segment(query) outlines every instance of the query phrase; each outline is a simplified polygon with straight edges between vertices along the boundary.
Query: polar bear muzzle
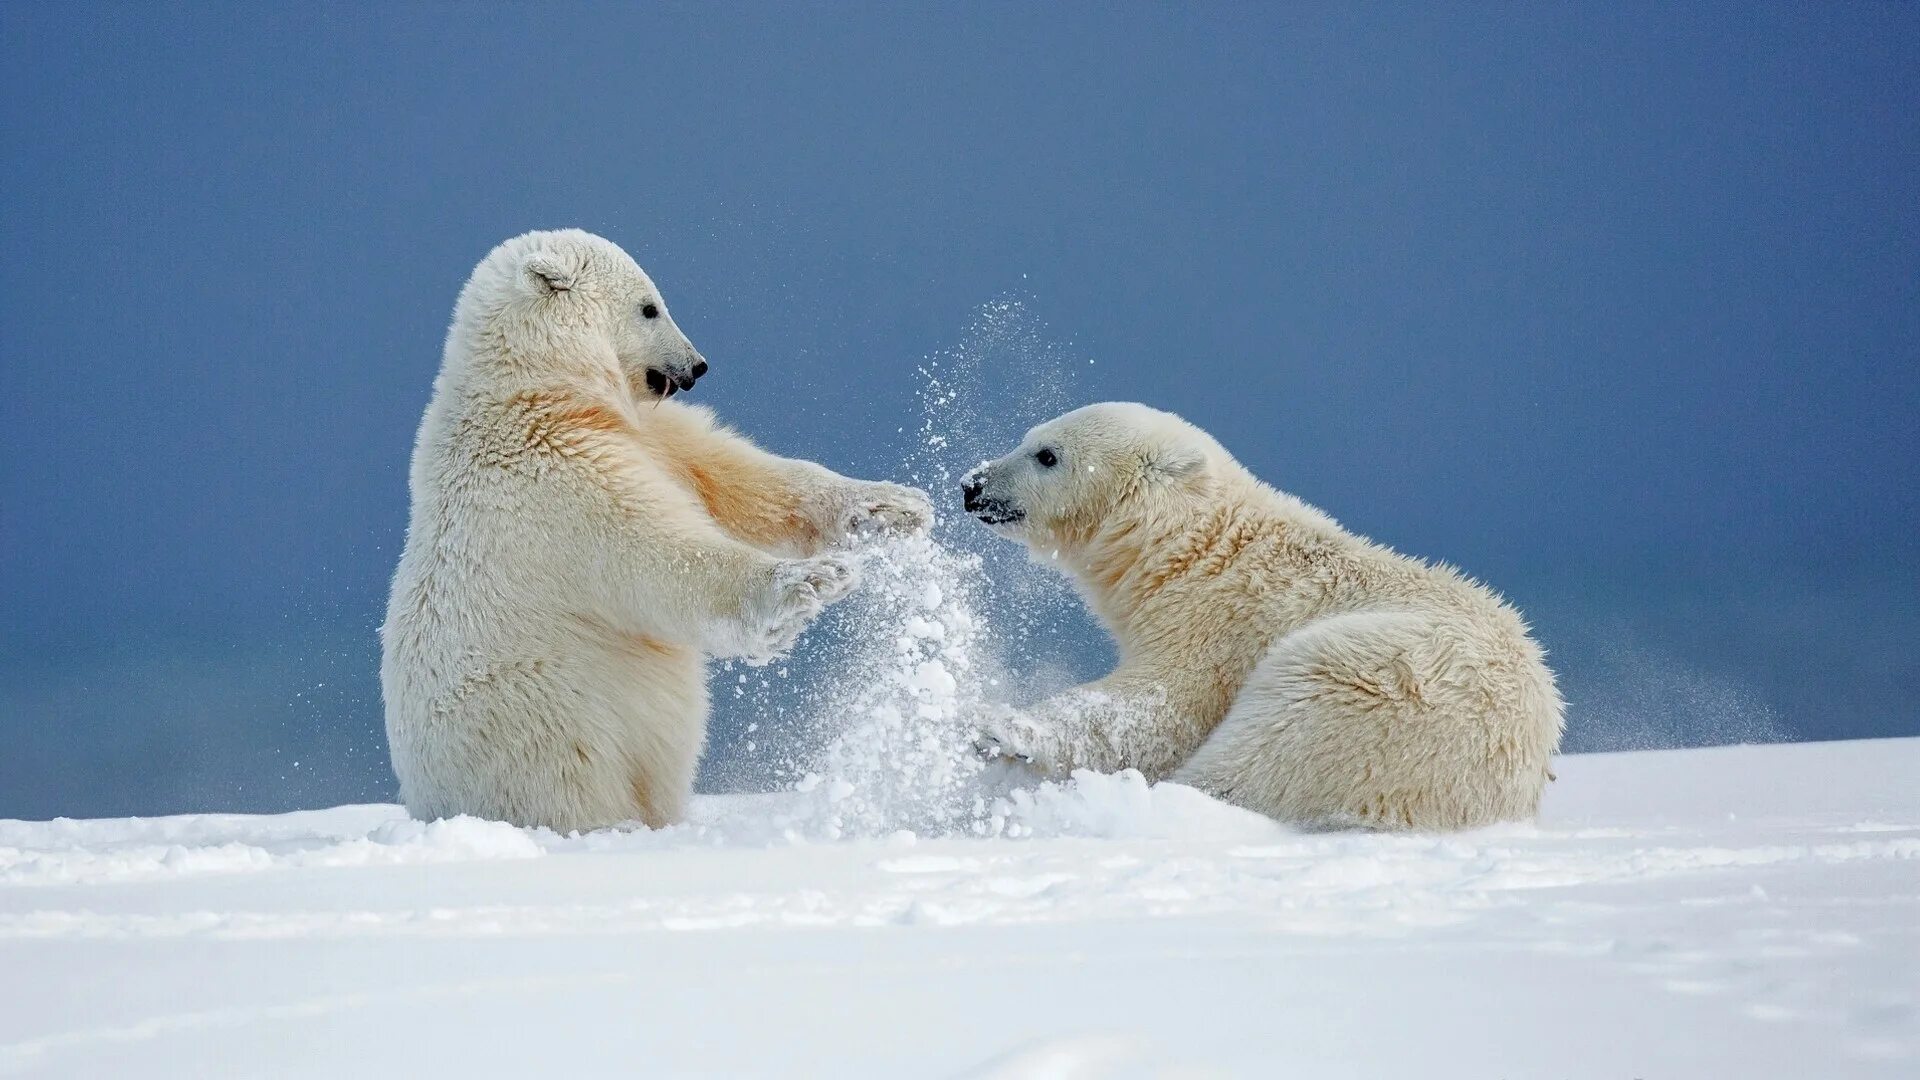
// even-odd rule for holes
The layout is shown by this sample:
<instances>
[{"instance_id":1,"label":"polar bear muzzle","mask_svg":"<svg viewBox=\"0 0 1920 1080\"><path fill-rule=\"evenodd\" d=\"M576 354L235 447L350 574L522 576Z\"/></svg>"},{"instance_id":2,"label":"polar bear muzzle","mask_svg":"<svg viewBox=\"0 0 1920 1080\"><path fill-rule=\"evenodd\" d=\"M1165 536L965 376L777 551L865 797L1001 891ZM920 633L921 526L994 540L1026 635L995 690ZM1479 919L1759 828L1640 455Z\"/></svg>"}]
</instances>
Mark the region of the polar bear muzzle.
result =
<instances>
[{"instance_id":1,"label":"polar bear muzzle","mask_svg":"<svg viewBox=\"0 0 1920 1080\"><path fill-rule=\"evenodd\" d=\"M961 489L965 511L984 524L991 526L1016 524L1025 518L1025 512L1002 495L988 491L987 476L983 470L974 470L961 479Z\"/></svg>"},{"instance_id":2,"label":"polar bear muzzle","mask_svg":"<svg viewBox=\"0 0 1920 1080\"><path fill-rule=\"evenodd\" d=\"M688 367L682 369L649 367L645 375L645 384L650 392L661 398L671 397L677 390L684 391L691 390L699 378L703 377L709 368L705 359L697 359Z\"/></svg>"}]
</instances>

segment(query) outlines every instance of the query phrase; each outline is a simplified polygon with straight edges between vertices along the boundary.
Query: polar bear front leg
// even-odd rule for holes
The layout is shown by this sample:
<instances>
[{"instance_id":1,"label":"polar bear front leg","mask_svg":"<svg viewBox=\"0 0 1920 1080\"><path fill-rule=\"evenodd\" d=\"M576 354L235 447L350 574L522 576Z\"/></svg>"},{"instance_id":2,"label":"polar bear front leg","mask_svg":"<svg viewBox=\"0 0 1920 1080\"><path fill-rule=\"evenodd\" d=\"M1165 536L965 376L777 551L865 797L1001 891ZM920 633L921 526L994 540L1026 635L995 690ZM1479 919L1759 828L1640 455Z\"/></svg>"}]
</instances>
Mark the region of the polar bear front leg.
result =
<instances>
[{"instance_id":1,"label":"polar bear front leg","mask_svg":"<svg viewBox=\"0 0 1920 1080\"><path fill-rule=\"evenodd\" d=\"M883 481L864 481L846 478L822 469L826 475L815 480L818 489L806 502L806 509L828 546L848 547L896 536L912 535L926 531L932 525L933 509L929 497L918 489Z\"/></svg>"},{"instance_id":2,"label":"polar bear front leg","mask_svg":"<svg viewBox=\"0 0 1920 1080\"><path fill-rule=\"evenodd\" d=\"M910 533L931 527L932 504L923 492L896 484L848 479L814 462L779 457L760 449L744 437L718 426L707 410L667 402L649 413L641 436L673 467L721 530L764 551L803 556L892 533Z\"/></svg>"},{"instance_id":3,"label":"polar bear front leg","mask_svg":"<svg viewBox=\"0 0 1920 1080\"><path fill-rule=\"evenodd\" d=\"M1052 733L1036 725L1033 719L1010 705L982 705L972 719L972 747L983 759L1010 762L1044 779L1064 774L1065 770L1056 763L1062 755L1060 742Z\"/></svg>"},{"instance_id":4,"label":"polar bear front leg","mask_svg":"<svg viewBox=\"0 0 1920 1080\"><path fill-rule=\"evenodd\" d=\"M985 756L1008 756L1023 760L1044 773L1060 775L1082 768L1105 773L1133 767L1153 781L1165 777L1191 755L1208 732L1196 688L1175 677L1136 672L1117 672L1101 680L1063 692L1026 709L1001 708L990 710L980 723L974 746Z\"/></svg>"}]
</instances>

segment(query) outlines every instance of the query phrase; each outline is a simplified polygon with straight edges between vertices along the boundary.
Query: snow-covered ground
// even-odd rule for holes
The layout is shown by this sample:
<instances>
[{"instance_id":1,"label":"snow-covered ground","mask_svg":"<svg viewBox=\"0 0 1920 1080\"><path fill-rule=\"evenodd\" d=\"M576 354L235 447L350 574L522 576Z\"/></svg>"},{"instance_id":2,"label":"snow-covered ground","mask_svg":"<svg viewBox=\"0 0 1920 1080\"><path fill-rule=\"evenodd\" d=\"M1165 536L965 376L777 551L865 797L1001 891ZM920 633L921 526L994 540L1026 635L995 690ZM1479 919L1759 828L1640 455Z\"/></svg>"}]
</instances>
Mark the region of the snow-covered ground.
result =
<instances>
[{"instance_id":1,"label":"snow-covered ground","mask_svg":"<svg viewBox=\"0 0 1920 1080\"><path fill-rule=\"evenodd\" d=\"M665 832L562 837L467 819L420 825L387 805L272 816L0 823L0 1073L69 1076L652 1076L1093 1077L1097 1076L1702 1078L1920 1075L1920 739L1566 757L1540 823L1447 837L1293 833L1185 790L1102 776L1019 800L994 822L1001 836L821 838L816 793L702 798L695 823Z\"/></svg>"}]
</instances>

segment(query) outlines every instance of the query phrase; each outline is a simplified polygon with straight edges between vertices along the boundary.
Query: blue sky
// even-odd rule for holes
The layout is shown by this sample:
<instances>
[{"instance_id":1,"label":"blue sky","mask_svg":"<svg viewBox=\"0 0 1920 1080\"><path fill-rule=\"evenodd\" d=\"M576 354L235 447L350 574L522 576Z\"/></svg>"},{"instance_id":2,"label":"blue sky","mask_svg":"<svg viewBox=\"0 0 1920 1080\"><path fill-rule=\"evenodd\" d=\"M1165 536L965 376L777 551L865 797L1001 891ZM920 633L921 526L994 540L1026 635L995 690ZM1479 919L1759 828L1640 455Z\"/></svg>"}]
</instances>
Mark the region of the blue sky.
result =
<instances>
[{"instance_id":1,"label":"blue sky","mask_svg":"<svg viewBox=\"0 0 1920 1080\"><path fill-rule=\"evenodd\" d=\"M894 476L908 451L922 359L969 342L983 305L1012 296L1036 348L1003 348L978 393L994 437L1026 426L1049 379L1074 399L1137 398L1209 427L1257 473L1400 549L1461 564L1527 609L1565 677L1575 748L1920 733L1920 434L1920 10L1911 5L1163 6L1134 5L530 6L343 5L311 8L61 4L0 8L0 461L0 817L274 808L389 797L372 639L404 527L406 458L456 289L491 244L527 228L578 225L613 237L647 266L716 370L699 395L769 446L861 475ZM1076 612L1053 612L1049 662L1096 671L1103 647ZM740 715L721 711L713 752L724 765Z\"/></svg>"}]
</instances>

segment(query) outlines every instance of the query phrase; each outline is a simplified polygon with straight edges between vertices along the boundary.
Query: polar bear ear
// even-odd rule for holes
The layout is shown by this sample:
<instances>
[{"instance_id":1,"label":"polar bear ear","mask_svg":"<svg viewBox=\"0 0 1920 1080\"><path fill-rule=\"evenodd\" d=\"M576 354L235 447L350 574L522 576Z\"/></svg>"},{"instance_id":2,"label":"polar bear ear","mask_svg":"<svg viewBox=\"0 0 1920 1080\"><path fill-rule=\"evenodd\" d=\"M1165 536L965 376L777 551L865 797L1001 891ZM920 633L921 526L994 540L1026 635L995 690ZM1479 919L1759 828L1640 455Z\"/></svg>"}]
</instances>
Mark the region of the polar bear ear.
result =
<instances>
[{"instance_id":1,"label":"polar bear ear","mask_svg":"<svg viewBox=\"0 0 1920 1080\"><path fill-rule=\"evenodd\" d=\"M1158 447L1145 456L1145 467L1149 477L1173 480L1184 480L1201 475L1205 469L1206 457L1203 451L1196 447L1174 445Z\"/></svg>"},{"instance_id":2,"label":"polar bear ear","mask_svg":"<svg viewBox=\"0 0 1920 1080\"><path fill-rule=\"evenodd\" d=\"M522 264L522 271L531 286L539 293L547 294L570 291L575 285L575 272L550 253L537 251L527 255Z\"/></svg>"}]
</instances>

